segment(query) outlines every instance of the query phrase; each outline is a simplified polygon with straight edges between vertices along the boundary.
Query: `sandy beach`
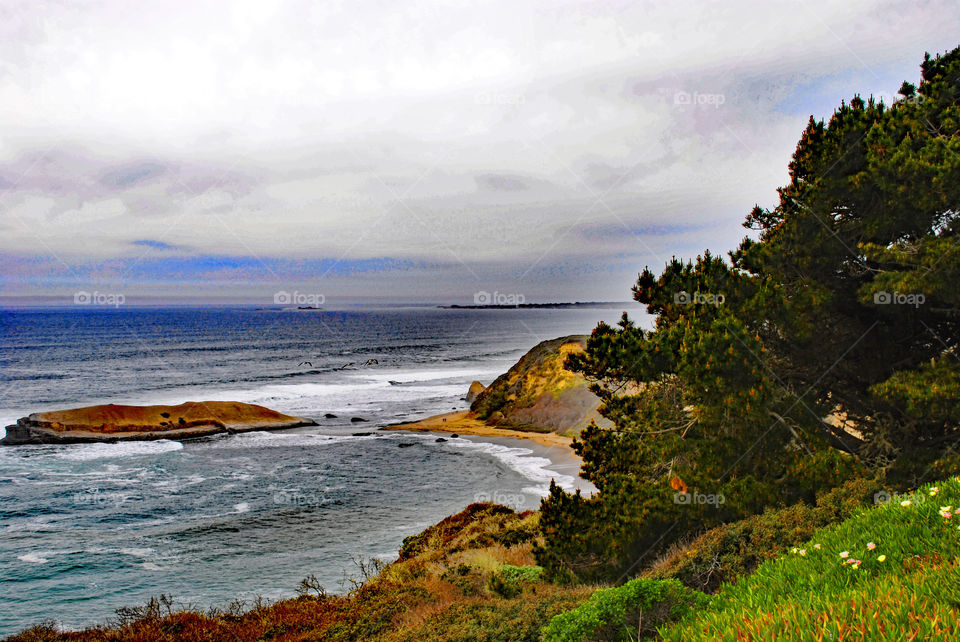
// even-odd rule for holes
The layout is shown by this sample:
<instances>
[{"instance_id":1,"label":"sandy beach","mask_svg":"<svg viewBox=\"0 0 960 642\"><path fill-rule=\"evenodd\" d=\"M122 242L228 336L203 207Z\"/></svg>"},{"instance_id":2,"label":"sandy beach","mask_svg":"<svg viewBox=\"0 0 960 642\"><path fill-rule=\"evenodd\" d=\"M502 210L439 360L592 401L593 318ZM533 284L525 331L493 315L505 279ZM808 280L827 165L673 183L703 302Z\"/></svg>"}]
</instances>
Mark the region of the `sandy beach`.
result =
<instances>
[{"instance_id":1,"label":"sandy beach","mask_svg":"<svg viewBox=\"0 0 960 642\"><path fill-rule=\"evenodd\" d=\"M382 430L405 430L417 432L439 432L488 437L508 437L518 439L530 440L548 447L569 447L572 442L572 438L549 432L542 433L503 429L488 425L479 419L470 411L457 411L434 416L414 422L387 426Z\"/></svg>"},{"instance_id":2,"label":"sandy beach","mask_svg":"<svg viewBox=\"0 0 960 642\"><path fill-rule=\"evenodd\" d=\"M582 461L570 447L573 440L569 437L550 432L540 433L498 428L487 424L480 420L470 411L457 411L429 417L419 421L382 427L381 430L400 430L418 432L454 433L466 437L478 437L485 441L507 444L512 440L523 440L528 442L535 455L546 457L552 461L551 469L574 478L576 488L588 495L596 491L594 485L578 476Z\"/></svg>"}]
</instances>

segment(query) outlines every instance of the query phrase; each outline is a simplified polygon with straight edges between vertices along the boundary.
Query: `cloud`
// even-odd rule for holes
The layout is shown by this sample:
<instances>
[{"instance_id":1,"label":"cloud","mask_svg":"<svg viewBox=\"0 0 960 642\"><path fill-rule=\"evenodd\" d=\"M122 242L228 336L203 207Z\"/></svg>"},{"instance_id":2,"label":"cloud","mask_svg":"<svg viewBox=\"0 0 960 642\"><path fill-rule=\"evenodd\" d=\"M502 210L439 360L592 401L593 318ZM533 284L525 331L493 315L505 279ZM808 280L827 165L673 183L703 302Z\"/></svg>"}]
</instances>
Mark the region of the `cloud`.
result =
<instances>
[{"instance_id":1,"label":"cloud","mask_svg":"<svg viewBox=\"0 0 960 642\"><path fill-rule=\"evenodd\" d=\"M143 239L139 240L136 240L132 242L133 245L145 247L162 250L171 250L175 249L174 246L164 243L160 241L152 240Z\"/></svg>"},{"instance_id":2,"label":"cloud","mask_svg":"<svg viewBox=\"0 0 960 642\"><path fill-rule=\"evenodd\" d=\"M135 5L117 0L91 5L36 2L6 3L0 26L0 132L0 256L4 257L1 287L18 292L55 287L58 280L107 274L130 279L129 288L200 288L195 279L205 269L225 288L232 270L239 282L315 278L360 295L389 291L405 296L473 291L481 280L492 289L577 298L622 298L643 264L655 265L676 253L730 249L744 233L738 224L755 203L770 205L787 177L786 164L809 114L824 115L855 92L895 91L903 79L915 80L922 53L955 47L960 6L944 0L929 0L920 11L913 2L853 0L810 6L795 3L707 2L694 11L677 3L467 2L414 3L210 2ZM383 269L327 269L330 265L361 266L384 260Z\"/></svg>"}]
</instances>

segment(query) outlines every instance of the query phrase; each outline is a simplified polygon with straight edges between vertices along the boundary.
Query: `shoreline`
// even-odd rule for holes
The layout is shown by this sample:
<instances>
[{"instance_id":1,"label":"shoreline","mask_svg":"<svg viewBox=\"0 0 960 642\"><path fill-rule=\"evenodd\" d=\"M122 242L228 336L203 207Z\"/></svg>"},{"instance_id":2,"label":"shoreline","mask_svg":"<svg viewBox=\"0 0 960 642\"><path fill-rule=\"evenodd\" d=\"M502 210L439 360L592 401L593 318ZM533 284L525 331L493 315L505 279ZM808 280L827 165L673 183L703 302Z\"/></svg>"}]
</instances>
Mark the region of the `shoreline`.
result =
<instances>
[{"instance_id":1,"label":"shoreline","mask_svg":"<svg viewBox=\"0 0 960 642\"><path fill-rule=\"evenodd\" d=\"M583 492L586 497L596 492L595 485L579 476L583 461L571 448L573 438L551 432L540 433L498 428L491 426L480 420L469 410L446 413L432 416L417 421L388 425L378 430L395 431L426 432L440 434L450 434L455 433L463 437L475 437L495 443L508 444L513 440L529 441L535 456L543 456L551 461L550 470L574 478L574 488Z\"/></svg>"},{"instance_id":2,"label":"shoreline","mask_svg":"<svg viewBox=\"0 0 960 642\"><path fill-rule=\"evenodd\" d=\"M570 447L574 439L552 432L532 432L509 429L503 429L491 426L480 420L469 410L446 413L425 418L417 421L384 426L379 430L405 430L415 432L455 433L465 435L488 437L505 437L530 440L547 447Z\"/></svg>"}]
</instances>

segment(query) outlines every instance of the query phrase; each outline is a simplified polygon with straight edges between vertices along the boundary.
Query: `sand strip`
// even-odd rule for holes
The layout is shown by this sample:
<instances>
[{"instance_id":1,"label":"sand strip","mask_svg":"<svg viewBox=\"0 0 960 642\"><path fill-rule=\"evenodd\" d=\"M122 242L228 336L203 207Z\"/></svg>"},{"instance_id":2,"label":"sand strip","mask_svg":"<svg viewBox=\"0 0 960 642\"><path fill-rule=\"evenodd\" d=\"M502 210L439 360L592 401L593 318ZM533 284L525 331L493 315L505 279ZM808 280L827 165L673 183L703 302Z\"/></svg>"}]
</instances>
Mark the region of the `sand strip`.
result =
<instances>
[{"instance_id":1,"label":"sand strip","mask_svg":"<svg viewBox=\"0 0 960 642\"><path fill-rule=\"evenodd\" d=\"M404 430L418 432L437 432L454 433L487 437L506 437L530 440L548 447L569 447L572 442L572 438L551 432L539 433L499 428L491 426L480 420L470 411L458 411L434 416L416 422L397 424L381 428L383 430Z\"/></svg>"}]
</instances>

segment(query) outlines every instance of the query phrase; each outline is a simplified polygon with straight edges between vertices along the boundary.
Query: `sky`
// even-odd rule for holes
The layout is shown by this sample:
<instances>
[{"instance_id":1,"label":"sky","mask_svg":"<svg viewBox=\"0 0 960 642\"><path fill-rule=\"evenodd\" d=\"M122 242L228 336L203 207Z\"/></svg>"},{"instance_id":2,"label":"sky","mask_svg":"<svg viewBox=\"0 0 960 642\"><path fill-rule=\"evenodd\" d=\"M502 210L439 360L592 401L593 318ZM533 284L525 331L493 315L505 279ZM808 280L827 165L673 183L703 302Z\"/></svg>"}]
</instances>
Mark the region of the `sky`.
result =
<instances>
[{"instance_id":1,"label":"sky","mask_svg":"<svg viewBox=\"0 0 960 642\"><path fill-rule=\"evenodd\" d=\"M917 82L924 52L941 53L960 45L960 4L953 0L799 2L675 1L375 1L85 2L0 0L0 296L5 301L125 300L198 301L315 302L394 300L457 303L512 301L624 301L645 265L657 271L674 256L690 260L706 249L725 254L748 232L740 225L754 205L773 207L792 152L809 116L823 118L855 94L893 99L903 79Z\"/></svg>"}]
</instances>

